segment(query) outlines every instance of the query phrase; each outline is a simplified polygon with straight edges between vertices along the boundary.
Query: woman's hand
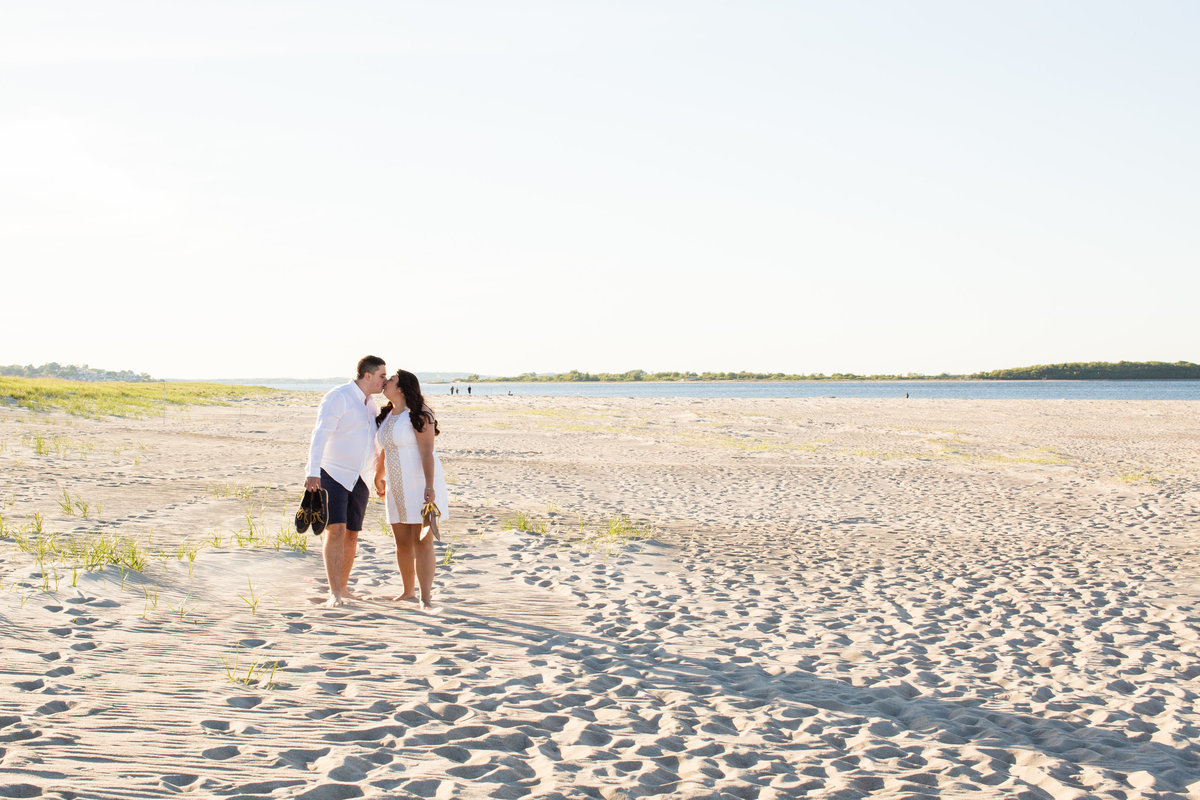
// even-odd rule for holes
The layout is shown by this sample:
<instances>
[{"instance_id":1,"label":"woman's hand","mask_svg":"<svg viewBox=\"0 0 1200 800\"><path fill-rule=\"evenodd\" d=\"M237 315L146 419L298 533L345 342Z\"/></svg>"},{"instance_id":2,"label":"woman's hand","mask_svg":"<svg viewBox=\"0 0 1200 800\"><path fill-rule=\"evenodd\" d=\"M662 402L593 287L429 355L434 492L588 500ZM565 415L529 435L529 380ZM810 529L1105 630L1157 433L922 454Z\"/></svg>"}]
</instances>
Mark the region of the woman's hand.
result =
<instances>
[{"instance_id":1,"label":"woman's hand","mask_svg":"<svg viewBox=\"0 0 1200 800\"><path fill-rule=\"evenodd\" d=\"M377 496L381 498L385 496L386 488L386 483L384 478L380 476L376 476L374 483L377 494Z\"/></svg>"},{"instance_id":2,"label":"woman's hand","mask_svg":"<svg viewBox=\"0 0 1200 800\"><path fill-rule=\"evenodd\" d=\"M423 502L426 503L433 502L435 499L435 493L433 488L429 486L426 486L424 491Z\"/></svg>"}]
</instances>

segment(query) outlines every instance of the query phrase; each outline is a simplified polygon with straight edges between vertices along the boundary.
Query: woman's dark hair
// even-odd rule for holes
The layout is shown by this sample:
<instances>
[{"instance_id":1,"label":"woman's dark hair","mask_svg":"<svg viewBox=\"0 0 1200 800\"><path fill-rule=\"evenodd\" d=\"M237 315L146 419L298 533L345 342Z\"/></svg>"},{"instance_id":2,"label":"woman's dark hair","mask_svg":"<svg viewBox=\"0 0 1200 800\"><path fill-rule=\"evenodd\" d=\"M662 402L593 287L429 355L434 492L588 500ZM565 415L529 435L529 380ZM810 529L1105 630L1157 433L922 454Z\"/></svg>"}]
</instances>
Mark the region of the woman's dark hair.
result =
<instances>
[{"instance_id":1,"label":"woman's dark hair","mask_svg":"<svg viewBox=\"0 0 1200 800\"><path fill-rule=\"evenodd\" d=\"M398 387L404 397L406 405L410 413L410 417L414 430L421 433L429 420L433 422L435 436L441 433L431 409L425 404L417 375L404 370L397 370L396 375ZM381 410L376 421L380 426L393 409L393 404L389 402Z\"/></svg>"}]
</instances>

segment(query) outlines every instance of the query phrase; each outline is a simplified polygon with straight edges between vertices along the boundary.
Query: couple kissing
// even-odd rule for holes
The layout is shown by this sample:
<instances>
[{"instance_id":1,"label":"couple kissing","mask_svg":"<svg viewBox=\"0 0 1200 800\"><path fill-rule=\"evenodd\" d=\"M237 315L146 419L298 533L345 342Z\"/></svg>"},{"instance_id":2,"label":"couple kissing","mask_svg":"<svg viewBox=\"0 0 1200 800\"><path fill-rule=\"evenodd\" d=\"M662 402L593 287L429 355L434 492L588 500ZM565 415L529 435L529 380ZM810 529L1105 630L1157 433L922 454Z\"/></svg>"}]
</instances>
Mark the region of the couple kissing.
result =
<instances>
[{"instance_id":1,"label":"couple kissing","mask_svg":"<svg viewBox=\"0 0 1200 800\"><path fill-rule=\"evenodd\" d=\"M435 437L441 432L432 410L425 402L417 376L402 369L389 376L384 359L369 354L358 361L356 378L329 391L321 401L311 438L304 487L306 492L323 492L328 515L322 552L329 587L328 606L342 606L360 598L349 591L348 585L372 485L385 504L387 520L395 539L397 564L403 581L403 591L395 601L416 599L422 611L436 613L432 587L435 568L433 536L422 536L422 509L432 501L445 519L447 510L447 494L442 466L435 450ZM381 392L388 403L380 409L374 396Z\"/></svg>"}]
</instances>

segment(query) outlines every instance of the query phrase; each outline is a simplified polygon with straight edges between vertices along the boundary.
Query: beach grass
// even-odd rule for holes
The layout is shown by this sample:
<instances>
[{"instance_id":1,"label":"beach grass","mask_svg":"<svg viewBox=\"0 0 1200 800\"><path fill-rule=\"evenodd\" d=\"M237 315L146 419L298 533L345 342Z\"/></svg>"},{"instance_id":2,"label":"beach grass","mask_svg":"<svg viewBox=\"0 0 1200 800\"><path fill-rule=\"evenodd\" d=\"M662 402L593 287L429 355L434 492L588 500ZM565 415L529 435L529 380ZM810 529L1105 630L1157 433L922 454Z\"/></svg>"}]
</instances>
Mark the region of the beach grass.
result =
<instances>
[{"instance_id":1,"label":"beach grass","mask_svg":"<svg viewBox=\"0 0 1200 800\"><path fill-rule=\"evenodd\" d=\"M29 555L40 570L39 589L48 594L58 591L61 575L70 574L72 587L78 586L79 574L100 571L112 566L121 572L123 588L128 574L147 575L154 563L174 561L187 563L190 578L196 559L205 548L221 546L223 541L219 530L203 542L184 541L165 549L152 547L153 529L145 540L106 532L62 533L45 530L41 514L35 512L20 525L0 512L0 541L10 541L18 550ZM294 526L285 521L274 535L269 534L265 522L246 513L247 530L231 532L227 543L241 547L263 546L305 554L308 550L309 538L295 531ZM65 492L58 502L67 514L74 512L87 519L90 506ZM249 598L243 598L255 614L263 596L250 585ZM97 518L99 504L95 504Z\"/></svg>"},{"instance_id":2,"label":"beach grass","mask_svg":"<svg viewBox=\"0 0 1200 800\"><path fill-rule=\"evenodd\" d=\"M546 519L523 511L515 511L505 516L501 524L502 530L514 530L554 537L566 544L593 553L607 556L627 548L635 541L652 538L657 533L654 525L647 522L639 523L632 520L626 515L620 514L596 520L586 520L580 515L572 525L560 524L550 517L559 515L557 511L551 511Z\"/></svg>"},{"instance_id":3,"label":"beach grass","mask_svg":"<svg viewBox=\"0 0 1200 800\"><path fill-rule=\"evenodd\" d=\"M235 645L231 654L227 656L223 654L220 656L225 677L229 682L248 686L261 683L266 689L274 689L273 679L280 662L254 658L248 662L241 659L239 646Z\"/></svg>"},{"instance_id":4,"label":"beach grass","mask_svg":"<svg viewBox=\"0 0 1200 800\"><path fill-rule=\"evenodd\" d=\"M238 596L249 608L251 614L256 614L258 607L264 596L254 589L251 579L247 576L248 592L246 595L239 594Z\"/></svg>"},{"instance_id":5,"label":"beach grass","mask_svg":"<svg viewBox=\"0 0 1200 800\"><path fill-rule=\"evenodd\" d=\"M61 459L70 456L74 450L82 460L88 460L88 456L97 449L96 443L83 439L73 439L67 436L55 435L48 437L41 433L26 434L22 438L22 442L32 450L35 455L53 455Z\"/></svg>"},{"instance_id":6,"label":"beach grass","mask_svg":"<svg viewBox=\"0 0 1200 800\"><path fill-rule=\"evenodd\" d=\"M19 550L34 556L40 565L48 561L91 570L111 565L139 572L145 570L151 557L150 553L139 545L135 539L107 534L99 534L83 536L43 532L39 515L35 515L35 522L20 526L6 524L0 518L0 538L12 540Z\"/></svg>"},{"instance_id":7,"label":"beach grass","mask_svg":"<svg viewBox=\"0 0 1200 800\"><path fill-rule=\"evenodd\" d=\"M286 520L281 523L279 530L274 538L272 543L276 550L286 549L302 554L307 553L310 539L309 534L297 532L291 520Z\"/></svg>"},{"instance_id":8,"label":"beach grass","mask_svg":"<svg viewBox=\"0 0 1200 800\"><path fill-rule=\"evenodd\" d=\"M258 491L263 491L247 485L227 483L221 483L217 484L206 484L206 494L218 498L226 499L233 498L247 500L252 499Z\"/></svg>"},{"instance_id":9,"label":"beach grass","mask_svg":"<svg viewBox=\"0 0 1200 800\"><path fill-rule=\"evenodd\" d=\"M263 387L192 383L150 382L87 382L45 378L0 377L0 402L37 412L60 411L87 418L115 417L141 417L164 414L167 408L194 405L227 405L240 401L278 394L276 390ZM54 443L48 442L42 437L35 437L35 449L40 455L49 452Z\"/></svg>"}]
</instances>

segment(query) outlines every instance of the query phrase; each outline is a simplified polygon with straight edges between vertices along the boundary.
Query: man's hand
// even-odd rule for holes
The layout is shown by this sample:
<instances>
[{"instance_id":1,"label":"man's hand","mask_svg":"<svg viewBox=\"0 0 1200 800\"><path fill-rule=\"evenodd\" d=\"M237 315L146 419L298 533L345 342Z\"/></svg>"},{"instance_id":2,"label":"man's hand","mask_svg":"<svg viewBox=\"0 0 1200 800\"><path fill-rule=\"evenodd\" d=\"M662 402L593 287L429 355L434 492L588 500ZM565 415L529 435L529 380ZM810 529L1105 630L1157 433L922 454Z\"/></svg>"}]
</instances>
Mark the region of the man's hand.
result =
<instances>
[{"instance_id":1,"label":"man's hand","mask_svg":"<svg viewBox=\"0 0 1200 800\"><path fill-rule=\"evenodd\" d=\"M306 478L305 485L305 491L310 492L319 491L321 488L321 478L310 476Z\"/></svg>"},{"instance_id":2,"label":"man's hand","mask_svg":"<svg viewBox=\"0 0 1200 800\"><path fill-rule=\"evenodd\" d=\"M374 481L375 489L376 487L377 496L381 498L385 496L386 484L384 478L377 476Z\"/></svg>"}]
</instances>

